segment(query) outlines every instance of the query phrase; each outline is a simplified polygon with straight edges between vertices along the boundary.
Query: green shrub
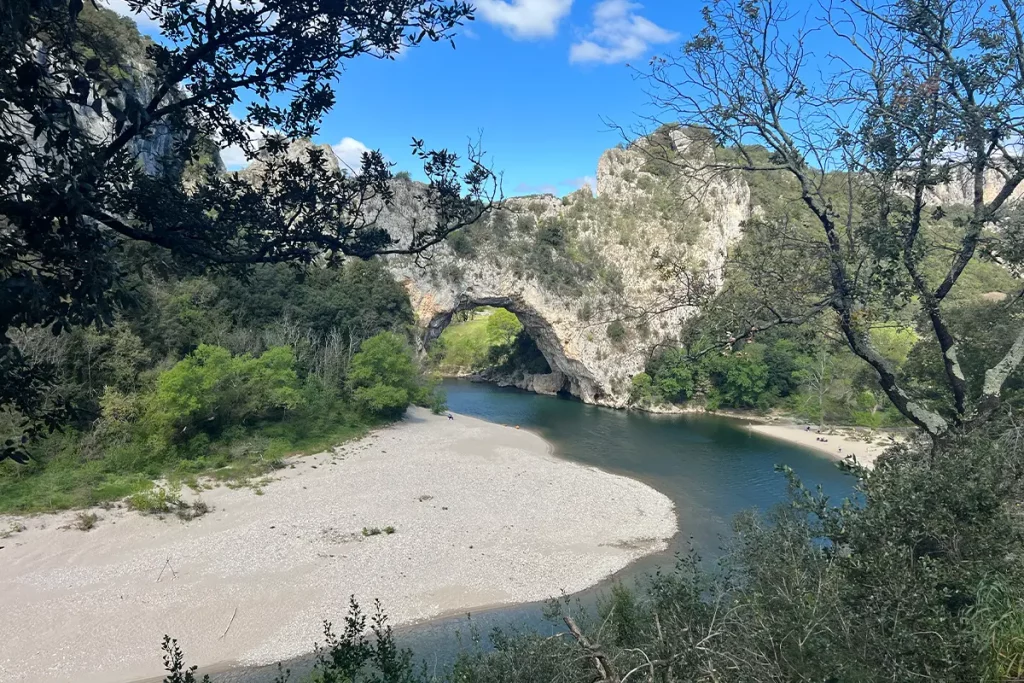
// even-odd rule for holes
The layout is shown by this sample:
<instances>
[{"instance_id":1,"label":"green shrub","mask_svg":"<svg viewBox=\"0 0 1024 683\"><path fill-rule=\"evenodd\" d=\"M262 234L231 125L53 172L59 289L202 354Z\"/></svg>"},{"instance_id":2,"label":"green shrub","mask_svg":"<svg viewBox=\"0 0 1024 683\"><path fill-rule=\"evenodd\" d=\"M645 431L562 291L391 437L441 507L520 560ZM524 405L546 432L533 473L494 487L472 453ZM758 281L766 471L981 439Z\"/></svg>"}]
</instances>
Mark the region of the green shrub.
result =
<instances>
[{"instance_id":1,"label":"green shrub","mask_svg":"<svg viewBox=\"0 0 1024 683\"><path fill-rule=\"evenodd\" d=\"M456 255L466 258L470 258L474 256L476 252L472 238L467 228L463 228L450 234L446 240Z\"/></svg>"},{"instance_id":2,"label":"green shrub","mask_svg":"<svg viewBox=\"0 0 1024 683\"><path fill-rule=\"evenodd\" d=\"M538 243L554 248L558 248L564 246L566 242L566 231L564 223L560 219L551 218L540 221L537 236Z\"/></svg>"},{"instance_id":3,"label":"green shrub","mask_svg":"<svg viewBox=\"0 0 1024 683\"><path fill-rule=\"evenodd\" d=\"M419 370L413 358L412 350L403 338L393 332L382 332L364 341L360 346L360 351L353 356L348 382L355 404L366 413L372 416L387 418L400 417L410 404L427 399L429 392L423 385Z\"/></svg>"},{"instance_id":4,"label":"green shrub","mask_svg":"<svg viewBox=\"0 0 1024 683\"><path fill-rule=\"evenodd\" d=\"M696 389L697 379L695 375L696 365L687 356L683 349L667 349L648 363L647 373L651 378L651 388L655 396L668 403L682 403L692 398Z\"/></svg>"},{"instance_id":5,"label":"green shrub","mask_svg":"<svg viewBox=\"0 0 1024 683\"><path fill-rule=\"evenodd\" d=\"M630 398L630 403L634 405L643 405L651 402L654 397L653 379L645 372L641 372L634 376L631 381Z\"/></svg>"},{"instance_id":6,"label":"green shrub","mask_svg":"<svg viewBox=\"0 0 1024 683\"><path fill-rule=\"evenodd\" d=\"M375 383L368 386L355 388L353 394L354 400L364 411L373 416L389 418L396 418L401 416L412 402L411 394L407 388L383 383Z\"/></svg>"},{"instance_id":7,"label":"green shrub","mask_svg":"<svg viewBox=\"0 0 1024 683\"><path fill-rule=\"evenodd\" d=\"M180 487L172 485L168 487L154 486L146 491L139 492L130 496L126 501L130 509L143 513L159 515L169 513L184 504L180 497Z\"/></svg>"},{"instance_id":8,"label":"green shrub","mask_svg":"<svg viewBox=\"0 0 1024 683\"><path fill-rule=\"evenodd\" d=\"M770 374L768 366L758 354L748 352L711 356L707 366L707 371L714 389L713 399L716 407L743 408L766 407L771 401L768 391Z\"/></svg>"},{"instance_id":9,"label":"green shrub","mask_svg":"<svg viewBox=\"0 0 1024 683\"><path fill-rule=\"evenodd\" d=\"M439 388L434 388L429 394L427 398L424 402L424 406L431 410L432 414L439 415L443 414L448 410L447 397L444 391Z\"/></svg>"},{"instance_id":10,"label":"green shrub","mask_svg":"<svg viewBox=\"0 0 1024 683\"><path fill-rule=\"evenodd\" d=\"M166 487L160 486L153 486L148 490L139 492L130 496L126 501L130 509L146 514L150 514L160 516L172 513L185 522L209 513L212 509L205 501L199 500L189 503L181 499L181 487L177 484L171 484Z\"/></svg>"},{"instance_id":11,"label":"green shrub","mask_svg":"<svg viewBox=\"0 0 1024 683\"><path fill-rule=\"evenodd\" d=\"M498 308L493 311L487 319L486 329L489 343L493 346L508 347L524 328L516 315L503 308Z\"/></svg>"},{"instance_id":12,"label":"green shrub","mask_svg":"<svg viewBox=\"0 0 1024 683\"><path fill-rule=\"evenodd\" d=\"M615 343L619 343L623 341L627 334L626 328L624 326L620 321L614 321L608 325L606 329L606 334L611 341Z\"/></svg>"},{"instance_id":13,"label":"green shrub","mask_svg":"<svg viewBox=\"0 0 1024 683\"><path fill-rule=\"evenodd\" d=\"M274 347L255 358L248 355L234 356L225 348L201 344L194 352L158 376L155 391L149 399L145 419L153 434L168 441L190 439L202 432L216 432L228 425L241 423L268 415L271 411L295 409L302 402L298 378L294 368L294 355L289 347Z\"/></svg>"}]
</instances>

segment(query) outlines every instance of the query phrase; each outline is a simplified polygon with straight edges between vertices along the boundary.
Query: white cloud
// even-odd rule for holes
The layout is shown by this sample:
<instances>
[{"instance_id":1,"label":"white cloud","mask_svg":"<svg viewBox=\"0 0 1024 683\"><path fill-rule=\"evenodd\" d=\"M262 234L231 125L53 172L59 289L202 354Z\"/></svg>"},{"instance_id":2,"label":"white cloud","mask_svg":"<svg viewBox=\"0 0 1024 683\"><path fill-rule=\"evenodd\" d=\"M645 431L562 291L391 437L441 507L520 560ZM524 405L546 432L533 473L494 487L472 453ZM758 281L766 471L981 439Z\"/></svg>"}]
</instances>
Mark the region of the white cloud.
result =
<instances>
[{"instance_id":1,"label":"white cloud","mask_svg":"<svg viewBox=\"0 0 1024 683\"><path fill-rule=\"evenodd\" d=\"M590 186L591 190L596 193L597 189L597 182L595 177L591 176L582 176L582 177L570 179L561 183L562 184L570 186L577 190L585 186Z\"/></svg>"},{"instance_id":2,"label":"white cloud","mask_svg":"<svg viewBox=\"0 0 1024 683\"><path fill-rule=\"evenodd\" d=\"M360 173L362 154L370 150L365 144L351 137L344 137L341 141L331 146L342 170L355 174ZM246 157L244 150L239 145L231 145L220 149L221 159L228 170L233 171L243 169L251 163ZM258 146L265 138L276 132L270 128L249 124L248 129L248 138Z\"/></svg>"},{"instance_id":3,"label":"white cloud","mask_svg":"<svg viewBox=\"0 0 1024 683\"><path fill-rule=\"evenodd\" d=\"M101 0L100 4L123 16L127 17L134 20L140 29L150 29L159 28L159 24L144 14L140 13L134 13L129 6L127 0Z\"/></svg>"},{"instance_id":4,"label":"white cloud","mask_svg":"<svg viewBox=\"0 0 1024 683\"><path fill-rule=\"evenodd\" d=\"M360 173L362 154L371 150L366 145L361 142L350 137L344 137L341 141L336 144L332 145L332 149L337 157L341 166L342 170L346 170L352 173Z\"/></svg>"},{"instance_id":5,"label":"white cloud","mask_svg":"<svg viewBox=\"0 0 1024 683\"><path fill-rule=\"evenodd\" d=\"M225 166L229 170L238 170L249 164L240 146L233 145L220 150L220 157Z\"/></svg>"},{"instance_id":6,"label":"white cloud","mask_svg":"<svg viewBox=\"0 0 1024 683\"><path fill-rule=\"evenodd\" d=\"M572 6L573 0L476 0L475 5L477 12L481 18L502 28L513 37L522 39L552 37L557 33L559 23L569 12Z\"/></svg>"},{"instance_id":7,"label":"white cloud","mask_svg":"<svg viewBox=\"0 0 1024 683\"><path fill-rule=\"evenodd\" d=\"M220 152L221 159L227 169L232 171L241 169L249 165L250 161L246 157L244 150L238 145L231 145L221 149ZM255 143L259 143L273 131L269 128L250 124L248 127L248 136L250 140Z\"/></svg>"},{"instance_id":8,"label":"white cloud","mask_svg":"<svg viewBox=\"0 0 1024 683\"><path fill-rule=\"evenodd\" d=\"M589 176L583 176L575 178L561 180L556 183L540 183L536 184L526 183L519 183L514 189L515 195L549 194L558 196L563 194L564 188L568 187L575 191L585 186L589 185L595 194L597 190L597 185L596 178Z\"/></svg>"},{"instance_id":9,"label":"white cloud","mask_svg":"<svg viewBox=\"0 0 1024 683\"><path fill-rule=\"evenodd\" d=\"M570 63L595 62L609 64L621 62L641 56L647 51L650 45L668 42L676 39L678 34L662 28L636 13L643 6L626 0L603 0L594 7L594 26L583 40L572 45L570 51Z\"/></svg>"},{"instance_id":10,"label":"white cloud","mask_svg":"<svg viewBox=\"0 0 1024 683\"><path fill-rule=\"evenodd\" d=\"M547 183L537 184L523 183L519 183L513 191L518 195L528 195L545 194L558 195L558 188L553 184Z\"/></svg>"}]
</instances>

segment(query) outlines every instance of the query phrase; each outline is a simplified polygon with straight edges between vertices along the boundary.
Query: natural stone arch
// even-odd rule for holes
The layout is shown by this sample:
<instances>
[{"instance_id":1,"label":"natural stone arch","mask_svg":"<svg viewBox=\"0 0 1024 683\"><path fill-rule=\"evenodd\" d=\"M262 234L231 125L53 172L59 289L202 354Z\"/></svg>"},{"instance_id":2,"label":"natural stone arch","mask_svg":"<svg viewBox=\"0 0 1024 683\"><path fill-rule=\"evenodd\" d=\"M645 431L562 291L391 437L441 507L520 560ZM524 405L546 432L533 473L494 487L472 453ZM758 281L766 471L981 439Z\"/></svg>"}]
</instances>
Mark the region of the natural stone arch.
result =
<instances>
[{"instance_id":1,"label":"natural stone arch","mask_svg":"<svg viewBox=\"0 0 1024 683\"><path fill-rule=\"evenodd\" d=\"M564 390L586 402L623 408L629 402L631 381L658 347L676 344L684 322L699 311L689 301L686 281L666 277L665 264L701 272L702 291L714 291L721 283L727 251L740 238L742 222L750 216L750 189L740 176L679 176L675 170L649 165L650 155L638 149L642 141L623 149L608 150L597 163L597 196L588 186L562 199L549 195L512 198L494 209L487 218L453 236L422 257L392 256L387 259L389 270L409 291L424 349L450 322L454 312L483 305L500 306L516 314L552 368L551 376L525 378L516 386L548 393ZM399 240L431 218L417 213L415 195L423 187L405 180L393 183L394 202L382 212L377 224ZM675 155L691 155L688 136L675 130L670 137Z\"/></svg>"},{"instance_id":2,"label":"natural stone arch","mask_svg":"<svg viewBox=\"0 0 1024 683\"><path fill-rule=\"evenodd\" d=\"M503 308L515 314L546 360L551 372L543 375L533 374L507 378L510 384L528 390L546 394L567 392L589 403L597 403L606 399L604 390L599 382L582 362L566 355L562 341L549 321L520 297L496 295L478 295L468 292L463 292L453 297L453 305L436 311L422 322L421 343L424 350L447 328L456 313L485 306Z\"/></svg>"}]
</instances>

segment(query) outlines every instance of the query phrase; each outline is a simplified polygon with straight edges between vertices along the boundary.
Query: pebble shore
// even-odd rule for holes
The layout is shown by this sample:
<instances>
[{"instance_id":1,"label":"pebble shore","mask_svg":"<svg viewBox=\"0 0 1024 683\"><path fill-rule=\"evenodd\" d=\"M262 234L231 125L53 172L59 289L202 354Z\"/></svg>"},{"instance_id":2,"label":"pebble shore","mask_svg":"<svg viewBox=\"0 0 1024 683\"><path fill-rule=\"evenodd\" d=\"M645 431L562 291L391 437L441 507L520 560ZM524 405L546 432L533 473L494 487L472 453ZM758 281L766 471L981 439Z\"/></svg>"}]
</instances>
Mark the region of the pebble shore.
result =
<instances>
[{"instance_id":1,"label":"pebble shore","mask_svg":"<svg viewBox=\"0 0 1024 683\"><path fill-rule=\"evenodd\" d=\"M200 494L214 511L190 522L149 517L122 509L97 510L100 520L91 532L67 528L75 513L0 519L0 531L22 524L26 528L0 541L0 681L134 681L162 674L160 643L165 633L177 638L191 665L264 665L310 652L322 633L323 620L341 621L352 594L369 610L378 597L395 625L500 604L535 601L588 588L646 554L663 550L678 528L672 501L642 482L558 459L539 435L458 415L452 420L412 408L404 421L324 454L293 459L260 489L219 487ZM389 527L395 532L366 536L362 529Z\"/></svg>"}]
</instances>

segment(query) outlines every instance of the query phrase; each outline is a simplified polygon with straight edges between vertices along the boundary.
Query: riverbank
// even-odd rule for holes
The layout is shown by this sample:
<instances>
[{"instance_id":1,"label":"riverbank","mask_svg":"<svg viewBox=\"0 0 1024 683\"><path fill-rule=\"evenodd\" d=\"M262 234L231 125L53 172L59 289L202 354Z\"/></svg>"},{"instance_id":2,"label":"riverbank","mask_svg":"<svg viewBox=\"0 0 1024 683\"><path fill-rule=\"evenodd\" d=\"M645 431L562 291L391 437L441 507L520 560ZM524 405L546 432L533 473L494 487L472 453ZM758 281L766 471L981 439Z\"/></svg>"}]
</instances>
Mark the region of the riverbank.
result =
<instances>
[{"instance_id":1,"label":"riverbank","mask_svg":"<svg viewBox=\"0 0 1024 683\"><path fill-rule=\"evenodd\" d=\"M190 522L146 517L120 509L95 511L101 517L91 532L63 529L75 520L74 513L0 519L0 529L23 523L26 528L0 541L0 680L129 681L161 674L159 643L165 633L178 638L191 664L267 664L307 653L321 636L323 619L339 622L353 593L365 606L378 597L396 625L493 605L532 601L585 589L646 554L663 550L677 527L672 501L643 483L555 458L546 442L534 434L459 415L452 421L415 408L404 421L325 454L291 460L274 482L258 490L219 488L201 493L214 512ZM363 528L395 531L366 536Z\"/></svg>"},{"instance_id":2,"label":"riverbank","mask_svg":"<svg viewBox=\"0 0 1024 683\"><path fill-rule=\"evenodd\" d=\"M792 422L793 417L778 414L768 415L743 410L723 410L709 411L701 406L656 405L641 407L643 411L659 415L708 414L742 421L750 431L823 453L840 462L851 454L855 455L859 463L869 468L873 467L876 460L886 449L905 439L894 431L850 426L826 426L822 432L818 425Z\"/></svg>"},{"instance_id":3,"label":"riverbank","mask_svg":"<svg viewBox=\"0 0 1024 683\"><path fill-rule=\"evenodd\" d=\"M776 424L749 424L748 429L757 433L821 452L838 461L844 460L848 455L854 455L859 463L869 468L873 467L876 460L883 452L896 443L898 437L881 431L855 428L829 427L819 433L817 425Z\"/></svg>"}]
</instances>

